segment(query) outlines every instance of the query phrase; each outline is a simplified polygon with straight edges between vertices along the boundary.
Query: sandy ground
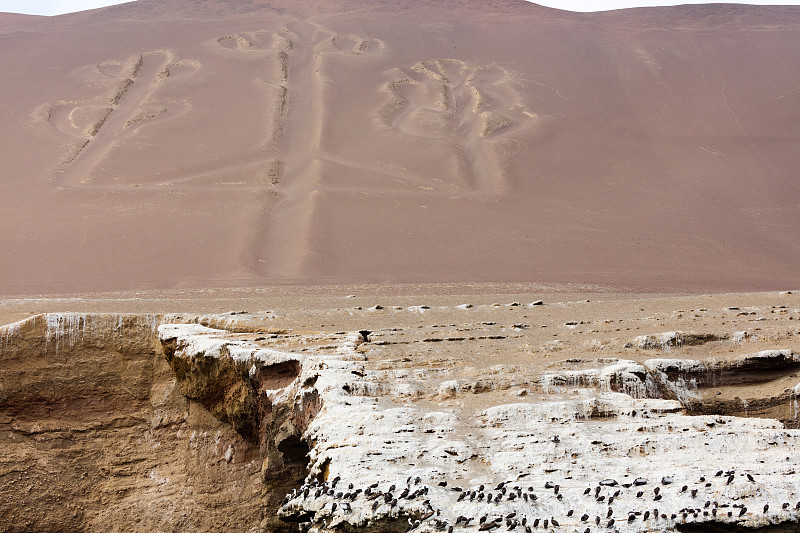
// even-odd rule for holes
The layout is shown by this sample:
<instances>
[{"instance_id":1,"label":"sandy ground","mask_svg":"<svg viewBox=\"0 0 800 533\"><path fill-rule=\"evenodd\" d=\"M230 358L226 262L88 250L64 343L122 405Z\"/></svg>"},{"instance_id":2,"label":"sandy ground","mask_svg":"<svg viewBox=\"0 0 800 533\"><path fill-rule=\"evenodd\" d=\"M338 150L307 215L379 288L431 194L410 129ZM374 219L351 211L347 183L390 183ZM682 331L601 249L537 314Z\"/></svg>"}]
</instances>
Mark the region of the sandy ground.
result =
<instances>
[{"instance_id":1,"label":"sandy ground","mask_svg":"<svg viewBox=\"0 0 800 533\"><path fill-rule=\"evenodd\" d=\"M700 291L773 290L800 283L800 215L796 185L800 11L796 6L692 6L582 14L557 11L520 0L425 2L208 2L146 0L89 12L55 17L3 17L0 21L0 99L0 160L0 295L239 286L524 281L601 284L638 290Z\"/></svg>"},{"instance_id":2,"label":"sandy ground","mask_svg":"<svg viewBox=\"0 0 800 533\"><path fill-rule=\"evenodd\" d=\"M12 323L35 314L51 312L89 313L145 313L187 315L204 315L257 316L272 329L300 332L374 331L373 340L389 340L379 348L381 359L393 360L412 355L417 365L429 358L453 358L472 363L539 361L545 365L574 356L597 358L609 356L633 359L652 357L652 352L624 347L636 337L674 331L728 335L727 341L672 348L672 355L703 359L728 356L773 348L800 348L800 291L680 295L617 292L596 287L560 286L502 285L467 285L283 287L241 290L162 291L0 299L0 323ZM736 332L745 332L751 337L737 344L730 342Z\"/></svg>"}]
</instances>

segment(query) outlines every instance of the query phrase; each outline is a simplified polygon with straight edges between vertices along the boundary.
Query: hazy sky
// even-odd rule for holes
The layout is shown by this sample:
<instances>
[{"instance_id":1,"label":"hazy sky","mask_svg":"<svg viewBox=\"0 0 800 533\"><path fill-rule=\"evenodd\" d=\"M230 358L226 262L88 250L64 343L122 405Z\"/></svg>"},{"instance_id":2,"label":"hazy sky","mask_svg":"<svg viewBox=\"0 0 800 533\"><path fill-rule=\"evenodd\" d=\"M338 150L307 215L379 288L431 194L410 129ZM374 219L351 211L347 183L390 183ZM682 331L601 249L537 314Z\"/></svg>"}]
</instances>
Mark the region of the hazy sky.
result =
<instances>
[{"instance_id":1,"label":"hazy sky","mask_svg":"<svg viewBox=\"0 0 800 533\"><path fill-rule=\"evenodd\" d=\"M124 3L125 0L0 0L0 12L13 12L44 15L53 15L96 8L109 5ZM709 3L700 1L644 0L536 0L539 4L557 8L575 11L594 11L651 5L673 5L689 3ZM800 1L778 0L754 0L746 1L728 0L728 2L770 5L798 5Z\"/></svg>"}]
</instances>

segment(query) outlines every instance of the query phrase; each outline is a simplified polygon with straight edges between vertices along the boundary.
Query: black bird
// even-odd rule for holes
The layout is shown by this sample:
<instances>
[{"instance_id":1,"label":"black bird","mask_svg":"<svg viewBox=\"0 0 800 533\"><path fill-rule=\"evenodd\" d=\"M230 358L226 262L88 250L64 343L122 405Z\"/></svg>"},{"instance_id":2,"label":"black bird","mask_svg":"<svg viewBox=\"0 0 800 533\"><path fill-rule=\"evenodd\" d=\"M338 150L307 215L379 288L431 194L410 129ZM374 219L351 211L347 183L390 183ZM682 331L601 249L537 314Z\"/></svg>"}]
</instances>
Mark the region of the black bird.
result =
<instances>
[{"instance_id":1,"label":"black bird","mask_svg":"<svg viewBox=\"0 0 800 533\"><path fill-rule=\"evenodd\" d=\"M586 488L584 492L584 495L588 495L591 491L591 488Z\"/></svg>"},{"instance_id":2,"label":"black bird","mask_svg":"<svg viewBox=\"0 0 800 533\"><path fill-rule=\"evenodd\" d=\"M698 490L699 489L692 489L691 493L691 497L694 498L696 497Z\"/></svg>"},{"instance_id":3,"label":"black bird","mask_svg":"<svg viewBox=\"0 0 800 533\"><path fill-rule=\"evenodd\" d=\"M606 518L610 518L613 514L613 509L609 508L607 514Z\"/></svg>"},{"instance_id":4,"label":"black bird","mask_svg":"<svg viewBox=\"0 0 800 533\"><path fill-rule=\"evenodd\" d=\"M547 529L548 525L548 519L544 519L543 522L543 528Z\"/></svg>"},{"instance_id":5,"label":"black bird","mask_svg":"<svg viewBox=\"0 0 800 533\"><path fill-rule=\"evenodd\" d=\"M509 519L513 519L516 515L517 514L516 511L515 511L506 516L507 521Z\"/></svg>"},{"instance_id":6,"label":"black bird","mask_svg":"<svg viewBox=\"0 0 800 533\"><path fill-rule=\"evenodd\" d=\"M572 517L572 516L574 512L573 508L572 510L571 508L567 513L567 517Z\"/></svg>"},{"instance_id":7,"label":"black bird","mask_svg":"<svg viewBox=\"0 0 800 533\"><path fill-rule=\"evenodd\" d=\"M688 490L688 486L687 485L683 485L680 491L682 493L686 492Z\"/></svg>"},{"instance_id":8,"label":"black bird","mask_svg":"<svg viewBox=\"0 0 800 533\"><path fill-rule=\"evenodd\" d=\"M637 498L639 498L643 495L643 491L638 491L636 495Z\"/></svg>"},{"instance_id":9,"label":"black bird","mask_svg":"<svg viewBox=\"0 0 800 533\"><path fill-rule=\"evenodd\" d=\"M662 495L659 494L654 497L654 501L660 501L662 499Z\"/></svg>"},{"instance_id":10,"label":"black bird","mask_svg":"<svg viewBox=\"0 0 800 533\"><path fill-rule=\"evenodd\" d=\"M582 522L586 522L588 520L589 516L588 514L583 514L580 519Z\"/></svg>"},{"instance_id":11,"label":"black bird","mask_svg":"<svg viewBox=\"0 0 800 533\"><path fill-rule=\"evenodd\" d=\"M753 477L750 473L747 473L746 475L749 481L753 483L755 483L755 481Z\"/></svg>"},{"instance_id":12,"label":"black bird","mask_svg":"<svg viewBox=\"0 0 800 533\"><path fill-rule=\"evenodd\" d=\"M800 501L798 501L795 507L795 510L800 510Z\"/></svg>"},{"instance_id":13,"label":"black bird","mask_svg":"<svg viewBox=\"0 0 800 533\"><path fill-rule=\"evenodd\" d=\"M559 522L557 522L555 518L551 517L550 521L553 526L558 527L560 526ZM546 525L545 526L546 528Z\"/></svg>"},{"instance_id":14,"label":"black bird","mask_svg":"<svg viewBox=\"0 0 800 533\"><path fill-rule=\"evenodd\" d=\"M598 516L596 516L595 520L595 524L598 525L599 525L600 521L600 517Z\"/></svg>"},{"instance_id":15,"label":"black bird","mask_svg":"<svg viewBox=\"0 0 800 533\"><path fill-rule=\"evenodd\" d=\"M767 512L769 508L769 504L765 504L763 510L764 513L768 513Z\"/></svg>"},{"instance_id":16,"label":"black bird","mask_svg":"<svg viewBox=\"0 0 800 533\"><path fill-rule=\"evenodd\" d=\"M734 475L730 475L727 480L726 485L729 485L735 478L735 476Z\"/></svg>"},{"instance_id":17,"label":"black bird","mask_svg":"<svg viewBox=\"0 0 800 533\"><path fill-rule=\"evenodd\" d=\"M787 510L790 506L791 505L787 502L783 504L782 507L783 510Z\"/></svg>"},{"instance_id":18,"label":"black bird","mask_svg":"<svg viewBox=\"0 0 800 533\"><path fill-rule=\"evenodd\" d=\"M445 487L447 486L447 482L446 480L438 483L438 486Z\"/></svg>"},{"instance_id":19,"label":"black bird","mask_svg":"<svg viewBox=\"0 0 800 533\"><path fill-rule=\"evenodd\" d=\"M558 494L560 489L560 487L557 483L554 488L554 494Z\"/></svg>"},{"instance_id":20,"label":"black bird","mask_svg":"<svg viewBox=\"0 0 800 533\"><path fill-rule=\"evenodd\" d=\"M723 470L718 471L715 475L715 477L719 477L723 474Z\"/></svg>"},{"instance_id":21,"label":"black bird","mask_svg":"<svg viewBox=\"0 0 800 533\"><path fill-rule=\"evenodd\" d=\"M628 522L632 522L635 520L636 516L635 514L631 512L628 517Z\"/></svg>"},{"instance_id":22,"label":"black bird","mask_svg":"<svg viewBox=\"0 0 800 533\"><path fill-rule=\"evenodd\" d=\"M740 511L738 516L740 517L744 515L747 511L747 509L746 507L742 507Z\"/></svg>"},{"instance_id":23,"label":"black bird","mask_svg":"<svg viewBox=\"0 0 800 533\"><path fill-rule=\"evenodd\" d=\"M536 518L533 523L533 527L536 528L538 527L540 520L539 518Z\"/></svg>"},{"instance_id":24,"label":"black bird","mask_svg":"<svg viewBox=\"0 0 800 533\"><path fill-rule=\"evenodd\" d=\"M549 481L548 480L545 484L544 488L548 489L552 489L556 486L553 482Z\"/></svg>"},{"instance_id":25,"label":"black bird","mask_svg":"<svg viewBox=\"0 0 800 533\"><path fill-rule=\"evenodd\" d=\"M615 523L615 519L611 518L608 522L606 527L609 528L613 527L614 523Z\"/></svg>"},{"instance_id":26,"label":"black bird","mask_svg":"<svg viewBox=\"0 0 800 533\"><path fill-rule=\"evenodd\" d=\"M650 515L650 511L648 510L647 512L646 510L643 516L643 520L647 520L648 519ZM657 513L656 514L657 516Z\"/></svg>"}]
</instances>

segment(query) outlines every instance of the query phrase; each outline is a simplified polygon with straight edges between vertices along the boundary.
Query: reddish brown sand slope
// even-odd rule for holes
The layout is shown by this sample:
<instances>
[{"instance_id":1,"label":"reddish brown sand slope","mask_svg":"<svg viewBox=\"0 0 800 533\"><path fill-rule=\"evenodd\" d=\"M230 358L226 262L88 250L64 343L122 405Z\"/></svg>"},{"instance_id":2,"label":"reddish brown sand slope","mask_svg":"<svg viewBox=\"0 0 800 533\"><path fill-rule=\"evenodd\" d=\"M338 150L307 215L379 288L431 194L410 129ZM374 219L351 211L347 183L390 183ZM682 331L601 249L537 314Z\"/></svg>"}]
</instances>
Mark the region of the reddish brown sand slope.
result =
<instances>
[{"instance_id":1,"label":"reddish brown sand slope","mask_svg":"<svg viewBox=\"0 0 800 533\"><path fill-rule=\"evenodd\" d=\"M800 8L721 6L640 9L577 15L514 0L383 1L141 0L135 3L59 17L0 17L0 294L295 283L526 281L592 283L651 289L734 290L793 288L800 280Z\"/></svg>"}]
</instances>

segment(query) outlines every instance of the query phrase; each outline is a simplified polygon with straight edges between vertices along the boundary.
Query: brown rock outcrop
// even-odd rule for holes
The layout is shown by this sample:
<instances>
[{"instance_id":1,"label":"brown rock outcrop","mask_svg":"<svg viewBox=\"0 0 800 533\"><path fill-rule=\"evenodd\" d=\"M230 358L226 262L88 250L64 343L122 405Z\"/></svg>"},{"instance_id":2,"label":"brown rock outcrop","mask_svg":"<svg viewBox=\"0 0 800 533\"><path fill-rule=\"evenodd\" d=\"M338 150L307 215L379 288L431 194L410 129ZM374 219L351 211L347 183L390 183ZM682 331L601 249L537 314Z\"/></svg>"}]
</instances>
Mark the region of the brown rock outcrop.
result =
<instances>
[{"instance_id":1,"label":"brown rock outcrop","mask_svg":"<svg viewBox=\"0 0 800 533\"><path fill-rule=\"evenodd\" d=\"M258 384L291 382L292 364L259 373L251 380L236 368L212 365L200 358L191 364L166 357L155 333L160 316L132 315L39 315L0 330L0 531L173 531L198 530L280 531L290 527L275 520L274 508L292 485L305 477L304 449L290 416L303 420L291 407L273 407L257 399Z\"/></svg>"}]
</instances>

